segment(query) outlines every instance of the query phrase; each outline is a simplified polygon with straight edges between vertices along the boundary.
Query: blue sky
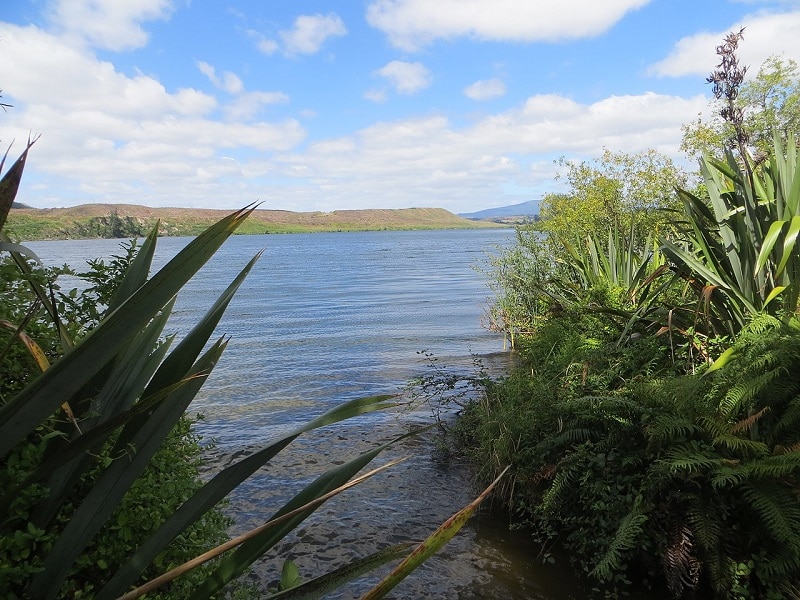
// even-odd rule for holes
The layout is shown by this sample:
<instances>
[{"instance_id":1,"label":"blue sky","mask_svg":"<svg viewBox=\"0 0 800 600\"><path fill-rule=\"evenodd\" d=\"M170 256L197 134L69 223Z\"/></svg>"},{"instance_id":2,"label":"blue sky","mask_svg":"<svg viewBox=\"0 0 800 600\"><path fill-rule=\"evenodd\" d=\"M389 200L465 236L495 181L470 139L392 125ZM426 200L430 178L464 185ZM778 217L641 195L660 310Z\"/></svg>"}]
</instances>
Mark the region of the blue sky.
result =
<instances>
[{"instance_id":1,"label":"blue sky","mask_svg":"<svg viewBox=\"0 0 800 600\"><path fill-rule=\"evenodd\" d=\"M42 134L31 154L19 200L40 208L98 202L233 209L260 200L265 208L301 211L365 208L441 207L458 213L534 200L561 187L554 159L584 160L599 156L604 149L633 152L653 147L680 162L681 125L709 112L710 90L704 79L718 61L713 49L727 32L746 26L740 56L753 72L772 53L800 61L800 1L650 0L370 0L339 2L304 0L5 0L0 7L0 89L13 108L0 115L0 141L19 150L30 132Z\"/></svg>"}]
</instances>

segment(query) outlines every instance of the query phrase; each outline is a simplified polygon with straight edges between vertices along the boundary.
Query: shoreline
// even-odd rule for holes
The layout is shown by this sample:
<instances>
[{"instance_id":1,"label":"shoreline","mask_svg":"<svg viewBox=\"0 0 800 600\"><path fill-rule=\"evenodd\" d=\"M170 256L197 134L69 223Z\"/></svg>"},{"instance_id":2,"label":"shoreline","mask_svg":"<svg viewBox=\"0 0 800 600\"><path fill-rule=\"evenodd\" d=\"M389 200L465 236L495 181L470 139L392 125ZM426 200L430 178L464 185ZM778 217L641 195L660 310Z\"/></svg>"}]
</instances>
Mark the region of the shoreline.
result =
<instances>
[{"instance_id":1,"label":"shoreline","mask_svg":"<svg viewBox=\"0 0 800 600\"><path fill-rule=\"evenodd\" d=\"M234 211L221 209L155 208L138 205L106 204L91 204L73 207L44 209L28 208L17 208L10 211L5 229L13 238L26 241L40 241L74 239L124 239L144 236L158 223L160 228L159 237L196 236L210 225ZM256 209L239 229L238 234L269 234L292 233L463 229L509 228L508 224L467 219L440 208L410 208L406 209L377 209L343 210L328 212L297 212L263 209Z\"/></svg>"}]
</instances>

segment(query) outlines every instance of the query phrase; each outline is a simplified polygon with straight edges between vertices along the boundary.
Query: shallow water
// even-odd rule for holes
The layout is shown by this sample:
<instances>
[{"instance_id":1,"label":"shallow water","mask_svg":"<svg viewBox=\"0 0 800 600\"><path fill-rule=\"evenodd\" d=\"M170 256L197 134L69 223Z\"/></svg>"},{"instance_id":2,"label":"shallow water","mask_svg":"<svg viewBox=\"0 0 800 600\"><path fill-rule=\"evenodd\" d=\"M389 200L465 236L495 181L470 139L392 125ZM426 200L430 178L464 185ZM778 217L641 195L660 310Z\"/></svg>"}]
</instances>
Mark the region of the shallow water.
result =
<instances>
[{"instance_id":1,"label":"shallow water","mask_svg":"<svg viewBox=\"0 0 800 600\"><path fill-rule=\"evenodd\" d=\"M402 393L409 380L431 373L431 355L436 365L467 374L474 373L476 360L500 372L508 365L502 337L480 326L491 294L475 267L486 262L488 252L513 240L512 230L472 230L241 236L232 237L179 297L169 330L184 334L257 251L266 250L230 306L217 332L231 337L227 350L191 408L206 415L198 431L215 442L214 463L222 464L346 400L382 393ZM423 539L449 516L470 502L476 493L465 465L444 459L436 449L437 431L408 439L384 452L374 464L405 455L410 459L324 505L253 570L262 586L277 578L283 559L294 559L305 579L395 542ZM568 572L539 565L525 535L508 532L500 519L483 510L439 553L392 592L393 598L495 598L557 600L582 597ZM423 405L415 409L367 415L301 437L232 495L230 510L237 521L234 534L260 524L316 475L408 430L409 426L433 423L431 411ZM45 262L78 265L85 259L113 254L120 248L116 240L30 243ZM155 266L161 266L189 241L181 238L160 239ZM351 598L369 589L378 579L373 573L329 597Z\"/></svg>"}]
</instances>

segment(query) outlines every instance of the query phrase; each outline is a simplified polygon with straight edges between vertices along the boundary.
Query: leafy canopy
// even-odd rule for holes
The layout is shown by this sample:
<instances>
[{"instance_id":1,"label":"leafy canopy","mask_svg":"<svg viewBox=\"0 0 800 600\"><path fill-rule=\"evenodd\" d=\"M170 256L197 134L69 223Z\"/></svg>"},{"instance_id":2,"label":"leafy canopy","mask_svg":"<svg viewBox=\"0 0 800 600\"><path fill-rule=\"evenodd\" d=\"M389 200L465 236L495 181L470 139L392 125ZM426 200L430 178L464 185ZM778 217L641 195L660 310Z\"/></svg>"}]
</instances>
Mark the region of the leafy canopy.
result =
<instances>
[{"instance_id":1,"label":"leafy canopy","mask_svg":"<svg viewBox=\"0 0 800 600\"><path fill-rule=\"evenodd\" d=\"M591 234L605 237L610 229L629 230L633 221L643 232L664 228L671 218L660 209L678 207L674 192L675 187L685 185L687 176L670 158L653 149L635 153L616 152L606 149L600 158L591 161L571 162L562 157L557 164L567 171L560 176L570 185L567 193L547 195L542 199L538 229L560 239L573 239Z\"/></svg>"}]
</instances>

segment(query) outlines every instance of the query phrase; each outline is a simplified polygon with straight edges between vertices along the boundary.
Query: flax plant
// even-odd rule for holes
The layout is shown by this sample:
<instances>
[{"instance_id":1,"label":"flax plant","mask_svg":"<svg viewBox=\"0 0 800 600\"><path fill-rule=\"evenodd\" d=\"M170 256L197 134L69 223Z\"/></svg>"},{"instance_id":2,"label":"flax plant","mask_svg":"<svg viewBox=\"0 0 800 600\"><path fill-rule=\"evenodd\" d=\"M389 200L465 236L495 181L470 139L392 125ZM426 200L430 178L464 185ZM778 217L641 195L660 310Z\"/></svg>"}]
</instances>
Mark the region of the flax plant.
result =
<instances>
[{"instance_id":1,"label":"flax plant","mask_svg":"<svg viewBox=\"0 0 800 600\"><path fill-rule=\"evenodd\" d=\"M736 160L732 152L728 152L726 162L705 157L700 164L709 196L702 198L684 190L678 191L685 207L687 231L683 242L664 240L663 251L679 273L698 288L705 305L711 329L718 334L734 335L744 326L752 315L762 311L785 320L796 313L800 294L800 254L797 242L800 231L800 164L794 139L790 136L785 148L776 135L770 160L750 171ZM741 159L749 166L749 160L746 156Z\"/></svg>"}]
</instances>

